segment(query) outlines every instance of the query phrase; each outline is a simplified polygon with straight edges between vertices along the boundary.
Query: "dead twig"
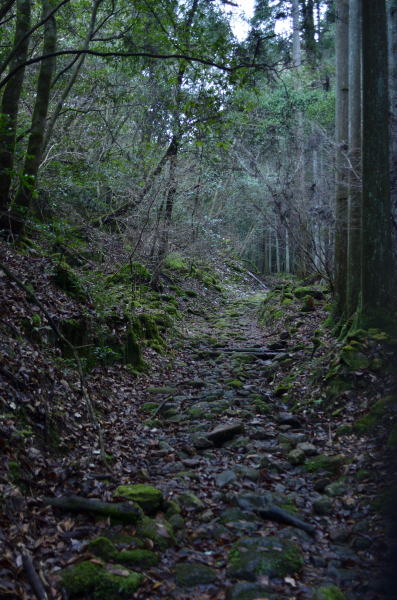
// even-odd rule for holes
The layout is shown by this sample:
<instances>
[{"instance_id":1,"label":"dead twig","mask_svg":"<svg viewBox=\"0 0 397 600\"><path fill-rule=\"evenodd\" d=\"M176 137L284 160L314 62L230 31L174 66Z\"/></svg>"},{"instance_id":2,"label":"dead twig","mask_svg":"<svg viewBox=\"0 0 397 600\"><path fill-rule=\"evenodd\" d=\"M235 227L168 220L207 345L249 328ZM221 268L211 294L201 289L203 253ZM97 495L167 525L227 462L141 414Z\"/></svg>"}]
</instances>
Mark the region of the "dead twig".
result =
<instances>
[{"instance_id":1,"label":"dead twig","mask_svg":"<svg viewBox=\"0 0 397 600\"><path fill-rule=\"evenodd\" d=\"M26 571L28 576L29 582L33 590L35 595L38 600L48 600L47 594L38 574L37 574L30 557L28 554L23 554L22 561L23 559L23 565Z\"/></svg>"}]
</instances>

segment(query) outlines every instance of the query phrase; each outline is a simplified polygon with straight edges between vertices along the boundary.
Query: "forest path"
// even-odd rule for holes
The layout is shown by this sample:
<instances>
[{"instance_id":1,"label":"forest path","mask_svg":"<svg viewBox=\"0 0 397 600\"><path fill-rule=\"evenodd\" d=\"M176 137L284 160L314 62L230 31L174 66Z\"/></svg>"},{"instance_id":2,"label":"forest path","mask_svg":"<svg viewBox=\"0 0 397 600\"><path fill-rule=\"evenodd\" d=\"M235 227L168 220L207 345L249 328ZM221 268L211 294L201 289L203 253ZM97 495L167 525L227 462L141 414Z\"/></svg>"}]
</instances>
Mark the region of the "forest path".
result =
<instances>
[{"instance_id":1,"label":"forest path","mask_svg":"<svg viewBox=\"0 0 397 600\"><path fill-rule=\"evenodd\" d=\"M109 431L104 427L105 438L109 439L110 429L118 421L118 471L112 483L96 483L94 490L87 488L89 496L136 500L148 515L137 526L110 525L110 520L89 525L90 551L107 562L108 573L120 576L122 564L144 574L144 581L133 597L142 600L169 598L208 600L245 600L291 598L343 599L342 593L332 586L343 588L347 600L377 597L371 590L373 558L366 550L371 544L368 529L368 507L358 507L357 486L351 476L351 458L357 450L330 439L327 420L321 412L315 418L293 415L274 393L269 372L279 367L277 362L242 353L214 355L217 346L263 347L266 331L257 323L257 307L264 294L235 287L223 303L208 305L206 312L184 323L185 349L172 357L163 356L163 367L138 383L134 393L138 401L133 410L129 394L113 401ZM87 530L82 527L82 550L87 551ZM312 596L313 590L323 587L324 595ZM103 537L115 543L113 547L104 546ZM137 409L135 416L129 422L126 414ZM133 551L129 558L119 553L124 550ZM133 594L121 593L120 597L130 598Z\"/></svg>"}]
</instances>

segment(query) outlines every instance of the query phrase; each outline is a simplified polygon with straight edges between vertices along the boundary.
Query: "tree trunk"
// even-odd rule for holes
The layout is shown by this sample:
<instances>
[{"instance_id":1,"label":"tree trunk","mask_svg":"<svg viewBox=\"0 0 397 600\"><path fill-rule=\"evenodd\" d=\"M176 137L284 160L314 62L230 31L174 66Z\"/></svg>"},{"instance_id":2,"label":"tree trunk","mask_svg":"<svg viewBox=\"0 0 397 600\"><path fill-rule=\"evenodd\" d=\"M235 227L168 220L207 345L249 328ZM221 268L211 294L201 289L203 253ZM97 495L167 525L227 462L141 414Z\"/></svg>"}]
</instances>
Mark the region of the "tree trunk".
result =
<instances>
[{"instance_id":1,"label":"tree trunk","mask_svg":"<svg viewBox=\"0 0 397 600\"><path fill-rule=\"evenodd\" d=\"M388 20L389 60L389 75L390 97L390 175L391 203L394 210L397 208L397 0L389 0L388 5Z\"/></svg>"},{"instance_id":2,"label":"tree trunk","mask_svg":"<svg viewBox=\"0 0 397 600\"><path fill-rule=\"evenodd\" d=\"M168 250L169 230L171 224L174 200L176 195L177 188L176 175L175 177L177 155L178 153L179 142L178 138L174 134L170 147L172 149L169 155L170 159L169 184L165 208L165 212L163 226L159 238L158 260L163 260Z\"/></svg>"},{"instance_id":3,"label":"tree trunk","mask_svg":"<svg viewBox=\"0 0 397 600\"><path fill-rule=\"evenodd\" d=\"M280 271L280 260L279 243L279 239L277 230L275 230L276 251L276 269L278 274Z\"/></svg>"},{"instance_id":4,"label":"tree trunk","mask_svg":"<svg viewBox=\"0 0 397 600\"><path fill-rule=\"evenodd\" d=\"M0 3L0 22L4 17L11 9L15 3L15 0L2 0Z\"/></svg>"},{"instance_id":5,"label":"tree trunk","mask_svg":"<svg viewBox=\"0 0 397 600\"><path fill-rule=\"evenodd\" d=\"M9 230L9 219L8 208L9 196L14 160L17 122L19 102L24 76L25 69L21 68L10 80L6 85L4 91L1 105L0 124L0 230ZM18 44L20 39L24 37L30 27L31 4L29 0L19 0L17 4L17 16L14 43L14 47ZM10 64L10 71L26 61L30 39L26 39L20 47L19 51Z\"/></svg>"},{"instance_id":6,"label":"tree trunk","mask_svg":"<svg viewBox=\"0 0 397 600\"><path fill-rule=\"evenodd\" d=\"M360 289L361 269L361 98L361 0L350 0L349 13L349 152L350 166L348 176L348 254L347 277L347 317L351 316L357 309Z\"/></svg>"},{"instance_id":7,"label":"tree trunk","mask_svg":"<svg viewBox=\"0 0 397 600\"><path fill-rule=\"evenodd\" d=\"M388 91L388 57L386 7L385 0L362 0L362 32L363 92L362 197L362 258L361 305L356 323L361 329L380 328L386 331L396 331L396 325L393 317L391 292L392 272L392 258L389 173L389 114Z\"/></svg>"},{"instance_id":8,"label":"tree trunk","mask_svg":"<svg viewBox=\"0 0 397 600\"><path fill-rule=\"evenodd\" d=\"M336 166L335 230L335 270L334 277L335 299L334 310L339 317L345 312L346 302L347 270L347 251L348 241L347 228L348 166L346 155L348 148L348 99L349 71L348 67L349 51L349 9L348 0L336 0L336 24L335 41L336 63L336 113L335 118Z\"/></svg>"},{"instance_id":9,"label":"tree trunk","mask_svg":"<svg viewBox=\"0 0 397 600\"><path fill-rule=\"evenodd\" d=\"M286 227L285 236L285 245L286 243L285 250L285 269L286 273L290 273L290 252L288 234L288 230Z\"/></svg>"},{"instance_id":10,"label":"tree trunk","mask_svg":"<svg viewBox=\"0 0 397 600\"><path fill-rule=\"evenodd\" d=\"M37 184L37 178L42 155L43 142L50 97L51 82L55 66L55 57L41 61L37 87L36 99L33 111L32 122L22 174L22 182L17 191L13 204L13 211L19 216L14 220L12 218L12 234L17 235L23 230L24 224L33 194ZM43 55L55 53L57 37L55 17L54 16L45 23L43 50ZM51 0L43 0L43 19L52 11Z\"/></svg>"},{"instance_id":11,"label":"tree trunk","mask_svg":"<svg viewBox=\"0 0 397 600\"><path fill-rule=\"evenodd\" d=\"M82 54L77 61L70 76L69 80L58 101L47 127L45 134L43 145L42 153L44 153L47 147L57 120L62 109L64 103L70 92L75 82L86 57L86 55ZM97 12L99 7L103 0L95 0L93 4L89 27L81 50L87 50L89 47L95 26Z\"/></svg>"}]
</instances>

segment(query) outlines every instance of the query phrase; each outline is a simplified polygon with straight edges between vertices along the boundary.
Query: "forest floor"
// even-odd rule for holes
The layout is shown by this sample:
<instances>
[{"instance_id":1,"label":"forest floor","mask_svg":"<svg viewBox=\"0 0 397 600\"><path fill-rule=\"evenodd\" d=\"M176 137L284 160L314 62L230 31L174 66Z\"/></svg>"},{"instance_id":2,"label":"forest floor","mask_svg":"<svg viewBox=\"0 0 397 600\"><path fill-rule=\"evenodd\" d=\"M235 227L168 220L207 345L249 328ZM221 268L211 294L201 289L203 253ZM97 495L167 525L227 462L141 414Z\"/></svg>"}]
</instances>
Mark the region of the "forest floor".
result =
<instances>
[{"instance_id":1,"label":"forest floor","mask_svg":"<svg viewBox=\"0 0 397 600\"><path fill-rule=\"evenodd\" d=\"M329 314L320 301L316 310L304 313L286 302L280 317L265 327L257 319L267 292L247 274L225 286L224 293L207 293L184 317L163 355L147 347L145 354L153 369L137 378L122 365L95 368L86 379L99 416L112 473L106 472L100 461L98 441L78 389L76 374L41 350L39 344L13 334L25 313L37 311L17 287L1 276L3 311L2 320L2 366L15 374L16 380L1 374L0 473L0 598L34 598L24 557L28 553L42 586L35 594L44 598L104 598L228 600L291 599L346 600L396 597L390 566L391 551L387 519L373 508L380 491L390 489L393 472L390 449L376 430L368 437L354 434L354 423L369 412L370 403L391 393L391 380L381 380L364 365L355 368L355 382L368 379L369 384L341 394L331 413L324 408L324 387L312 374L330 352L339 352L329 330L320 328ZM75 317L81 310L76 302L56 291L45 277L45 261L33 255L22 258L12 251L7 258L11 269L34 283L37 295L55 310ZM54 499L72 496L114 503L133 500L147 513L134 523L115 523L111 516L97 517L85 510L65 512L48 505ZM57 449L50 440L48 422L54 416L61 425ZM267 357L259 351L277 344Z\"/></svg>"}]
</instances>

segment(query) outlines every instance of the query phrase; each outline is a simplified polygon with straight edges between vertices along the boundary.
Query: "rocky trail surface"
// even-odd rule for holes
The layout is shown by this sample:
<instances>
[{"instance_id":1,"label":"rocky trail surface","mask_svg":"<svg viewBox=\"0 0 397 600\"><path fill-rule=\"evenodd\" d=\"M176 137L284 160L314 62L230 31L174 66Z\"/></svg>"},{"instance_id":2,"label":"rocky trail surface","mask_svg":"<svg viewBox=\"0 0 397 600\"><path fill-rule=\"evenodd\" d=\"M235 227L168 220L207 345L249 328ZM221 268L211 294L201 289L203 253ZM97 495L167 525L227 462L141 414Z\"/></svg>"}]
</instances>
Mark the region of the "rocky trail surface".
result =
<instances>
[{"instance_id":1,"label":"rocky trail surface","mask_svg":"<svg viewBox=\"0 0 397 600\"><path fill-rule=\"evenodd\" d=\"M203 313L186 318L182 328L184 349L160 356L149 376L112 378L109 371L107 400L102 403L104 437L113 473L106 473L98 461L99 450L92 427L81 422L81 414L75 415L75 435L71 434L69 456L63 457L26 447L35 463L35 483L23 497L17 490L11 495L14 519L4 535L0 597L33 598L23 585L8 586L11 563L16 562L15 578L23 569L27 549L34 557L33 564L39 580L36 598L131 598L157 600L162 598L236 600L282 599L346 600L394 597L381 558L387 548L380 516L372 513L369 504L360 499L376 495L376 483L365 469L363 442L353 436L337 438L328 418L322 411L291 413L271 374L280 369L287 375L291 361L309 361L303 357L305 345L290 341L289 332L270 332L257 322L257 309L266 292L247 285L230 289L226 300L213 301ZM319 317L311 314L302 317L308 340L318 326ZM95 375L90 385L95 389Z\"/></svg>"}]
</instances>

